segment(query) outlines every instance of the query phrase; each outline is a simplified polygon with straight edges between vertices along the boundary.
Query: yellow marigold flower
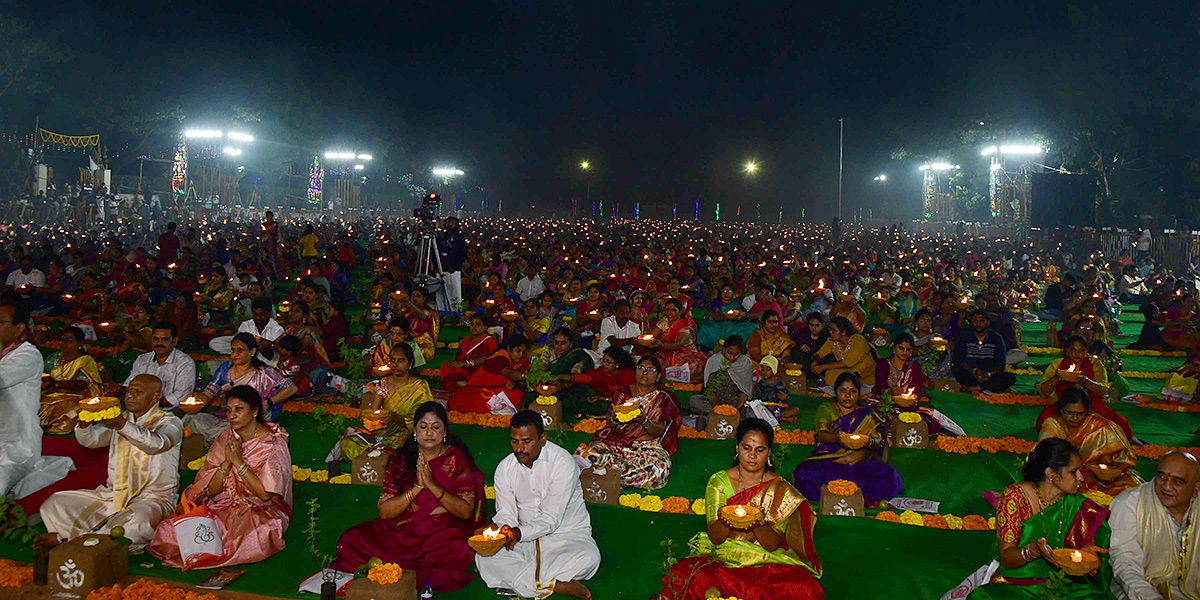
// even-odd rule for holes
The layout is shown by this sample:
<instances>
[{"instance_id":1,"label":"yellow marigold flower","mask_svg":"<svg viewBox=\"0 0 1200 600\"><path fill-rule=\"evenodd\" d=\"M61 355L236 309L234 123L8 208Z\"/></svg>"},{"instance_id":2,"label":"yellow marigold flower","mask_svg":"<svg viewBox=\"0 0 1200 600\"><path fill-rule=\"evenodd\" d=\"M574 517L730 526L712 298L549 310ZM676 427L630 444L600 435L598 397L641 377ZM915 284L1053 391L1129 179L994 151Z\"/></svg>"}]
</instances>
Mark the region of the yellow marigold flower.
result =
<instances>
[{"instance_id":1,"label":"yellow marigold flower","mask_svg":"<svg viewBox=\"0 0 1200 600\"><path fill-rule=\"evenodd\" d=\"M637 507L640 510L648 512L660 512L663 508L663 502L660 497L653 495L647 495L642 498Z\"/></svg>"},{"instance_id":2,"label":"yellow marigold flower","mask_svg":"<svg viewBox=\"0 0 1200 600\"><path fill-rule=\"evenodd\" d=\"M485 495L487 499L495 499L495 486L485 486Z\"/></svg>"},{"instance_id":3,"label":"yellow marigold flower","mask_svg":"<svg viewBox=\"0 0 1200 600\"><path fill-rule=\"evenodd\" d=\"M641 416L641 409L634 409L636 410L625 412L616 412L615 416L618 421L622 423L627 423Z\"/></svg>"},{"instance_id":4,"label":"yellow marigold flower","mask_svg":"<svg viewBox=\"0 0 1200 600\"><path fill-rule=\"evenodd\" d=\"M954 515L949 515L949 514L944 517L948 528L952 530L961 530L963 527L963 519Z\"/></svg>"},{"instance_id":5,"label":"yellow marigold flower","mask_svg":"<svg viewBox=\"0 0 1200 600\"><path fill-rule=\"evenodd\" d=\"M908 411L899 413L899 420L904 423L913 424L918 423L922 420L918 412L912 411Z\"/></svg>"},{"instance_id":6,"label":"yellow marigold flower","mask_svg":"<svg viewBox=\"0 0 1200 600\"><path fill-rule=\"evenodd\" d=\"M996 529L996 521L995 517L989 517L987 521L989 529Z\"/></svg>"},{"instance_id":7,"label":"yellow marigold flower","mask_svg":"<svg viewBox=\"0 0 1200 600\"><path fill-rule=\"evenodd\" d=\"M329 483L343 485L351 483L351 477L349 473L344 473L329 479Z\"/></svg>"},{"instance_id":8,"label":"yellow marigold flower","mask_svg":"<svg viewBox=\"0 0 1200 600\"><path fill-rule=\"evenodd\" d=\"M622 494L619 499L619 505L628 507L636 508L642 500L642 495L635 493L631 493L629 494Z\"/></svg>"},{"instance_id":9,"label":"yellow marigold flower","mask_svg":"<svg viewBox=\"0 0 1200 600\"><path fill-rule=\"evenodd\" d=\"M692 512L696 514L702 515L706 514L706 504L704 498L698 498L692 503L691 508Z\"/></svg>"},{"instance_id":10,"label":"yellow marigold flower","mask_svg":"<svg viewBox=\"0 0 1200 600\"><path fill-rule=\"evenodd\" d=\"M924 522L923 518L917 513L911 510L907 510L900 514L899 520L902 523L910 525L923 526Z\"/></svg>"},{"instance_id":11,"label":"yellow marigold flower","mask_svg":"<svg viewBox=\"0 0 1200 600\"><path fill-rule=\"evenodd\" d=\"M328 482L329 478L328 471L324 470L314 470L310 472L309 482L320 483Z\"/></svg>"},{"instance_id":12,"label":"yellow marigold flower","mask_svg":"<svg viewBox=\"0 0 1200 600\"><path fill-rule=\"evenodd\" d=\"M312 473L311 469L293 466L293 479L296 481L307 481L311 478Z\"/></svg>"},{"instance_id":13,"label":"yellow marigold flower","mask_svg":"<svg viewBox=\"0 0 1200 600\"><path fill-rule=\"evenodd\" d=\"M554 404L558 402L557 396L552 395L545 396L539 396L534 400L537 404L545 406L549 406Z\"/></svg>"},{"instance_id":14,"label":"yellow marigold flower","mask_svg":"<svg viewBox=\"0 0 1200 600\"><path fill-rule=\"evenodd\" d=\"M202 456L187 463L187 469L194 471L197 471L204 466L206 460L206 456Z\"/></svg>"}]
</instances>

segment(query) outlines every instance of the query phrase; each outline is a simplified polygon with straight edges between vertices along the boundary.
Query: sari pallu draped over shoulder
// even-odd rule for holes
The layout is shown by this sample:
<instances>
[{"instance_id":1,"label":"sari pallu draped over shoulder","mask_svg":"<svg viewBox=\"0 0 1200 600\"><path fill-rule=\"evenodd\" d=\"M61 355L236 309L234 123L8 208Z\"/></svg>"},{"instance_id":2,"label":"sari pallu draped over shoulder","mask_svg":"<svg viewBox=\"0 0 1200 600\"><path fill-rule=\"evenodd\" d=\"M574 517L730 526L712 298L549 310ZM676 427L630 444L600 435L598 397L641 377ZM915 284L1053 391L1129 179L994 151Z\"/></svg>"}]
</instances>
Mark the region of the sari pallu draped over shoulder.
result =
<instances>
[{"instance_id":1,"label":"sari pallu draped over shoulder","mask_svg":"<svg viewBox=\"0 0 1200 600\"><path fill-rule=\"evenodd\" d=\"M292 514L292 466L288 443L288 433L278 424L268 423L264 434L242 443L243 462L256 474L268 496L265 501L254 495L235 470L225 476L221 491L205 500L219 528L224 552L214 563L204 564L203 569L258 562L284 549L283 534L288 528ZM183 566L173 524L169 519L160 523L148 551L166 565L178 568ZM195 487L203 492L226 459L227 442L233 433L227 426L217 437L195 479Z\"/></svg>"},{"instance_id":2,"label":"sari pallu draped over shoulder","mask_svg":"<svg viewBox=\"0 0 1200 600\"><path fill-rule=\"evenodd\" d=\"M1052 548L1080 549L1089 544L1108 548L1111 534L1107 521L1109 510L1078 493L1066 495L1040 512L1024 519L1017 545L1024 545L1044 537ZM970 594L970 598L1026 598L1039 599L1044 597L1044 587L1051 575L1060 570L1045 559L1039 558L1015 569L999 567L988 584L975 588ZM1096 575L1077 577L1066 577L1053 593L1064 600L1105 599L1112 597L1107 585L1112 576L1107 554L1099 554L1100 566Z\"/></svg>"},{"instance_id":3,"label":"sari pallu draped over shoulder","mask_svg":"<svg viewBox=\"0 0 1200 600\"><path fill-rule=\"evenodd\" d=\"M715 588L724 596L732 596L744 600L773 600L779 598L814 600L824 597L817 579L823 571L811 536L816 518L807 499L782 478L776 478L735 494L730 479L724 470L710 477L705 496L707 522L716 521L718 510L723 506L741 504L758 506L763 510L764 518L783 538L780 547L771 552L755 542L752 532L732 531L724 543L713 545L706 532L698 534L689 543L691 557L677 562L664 577L664 587L659 597L695 600L703 599L708 589Z\"/></svg>"},{"instance_id":4,"label":"sari pallu draped over shoulder","mask_svg":"<svg viewBox=\"0 0 1200 600\"><path fill-rule=\"evenodd\" d=\"M1069 440L1079 451L1085 468L1081 470L1082 478L1080 485L1081 491L1099 490L1111 496L1143 483L1141 477L1134 468L1138 462L1130 442L1116 425L1097 413L1091 413L1080 426L1070 433L1063 418L1057 414L1043 422L1039 434L1040 440L1051 437ZM1104 463L1109 473L1119 472L1121 474L1108 481L1101 479L1090 468Z\"/></svg>"},{"instance_id":5,"label":"sari pallu draped over shoulder","mask_svg":"<svg viewBox=\"0 0 1200 600\"><path fill-rule=\"evenodd\" d=\"M461 519L447 512L428 489L422 489L405 512L393 519L376 519L362 523L346 531L338 542L337 557L331 566L339 570L352 572L376 555L386 562L395 562L403 568L417 571L418 585L430 584L437 592L445 592L460 588L469 583L473 576L468 570L474 559L474 552L466 543L473 531L486 522L486 505L483 475L461 448L450 446L443 454L429 461L434 481L447 492L474 502L474 510L469 518ZM380 500L404 494L416 484L402 452L397 452L389 461Z\"/></svg>"},{"instance_id":6,"label":"sari pallu draped over shoulder","mask_svg":"<svg viewBox=\"0 0 1200 600\"><path fill-rule=\"evenodd\" d=\"M639 403L642 411L648 420L658 423L666 423L666 428L660 439L663 447L672 456L679 448L678 433L681 424L682 414L673 397L667 392L661 389L657 389L650 393L651 398ZM636 440L648 434L639 419L614 427L606 427L596 432L595 440L616 446L630 446ZM632 399L638 400L627 385L616 392L613 398L613 404L626 402Z\"/></svg>"}]
</instances>

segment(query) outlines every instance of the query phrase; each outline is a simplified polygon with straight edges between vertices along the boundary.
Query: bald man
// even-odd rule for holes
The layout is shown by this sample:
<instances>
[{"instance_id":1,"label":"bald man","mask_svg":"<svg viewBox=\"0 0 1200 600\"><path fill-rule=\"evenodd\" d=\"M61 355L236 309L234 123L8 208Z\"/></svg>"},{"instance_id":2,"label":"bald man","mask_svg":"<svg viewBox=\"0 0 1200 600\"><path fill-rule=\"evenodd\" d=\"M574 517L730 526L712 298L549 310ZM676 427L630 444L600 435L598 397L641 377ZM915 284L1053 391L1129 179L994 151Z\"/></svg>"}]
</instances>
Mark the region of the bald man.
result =
<instances>
[{"instance_id":1,"label":"bald man","mask_svg":"<svg viewBox=\"0 0 1200 600\"><path fill-rule=\"evenodd\" d=\"M88 448L109 447L107 484L93 490L75 490L55 493L41 506L40 513L49 533L59 542L87 532L106 533L118 525L124 528L124 536L131 541L131 552L140 551L152 538L157 524L174 509L178 499L179 477L179 458L182 424L179 418L159 408L163 397L162 382L154 375L142 374L131 379L124 400L126 411L111 419L91 424L80 422L75 429L77 440Z\"/></svg>"},{"instance_id":2,"label":"bald man","mask_svg":"<svg viewBox=\"0 0 1200 600\"><path fill-rule=\"evenodd\" d=\"M1111 590L1117 598L1135 600L1200 599L1200 470L1200 462L1189 452L1171 452L1160 460L1155 478L1151 481L1122 492L1112 501L1109 522L1112 532L1110 547L1113 575Z\"/></svg>"}]
</instances>

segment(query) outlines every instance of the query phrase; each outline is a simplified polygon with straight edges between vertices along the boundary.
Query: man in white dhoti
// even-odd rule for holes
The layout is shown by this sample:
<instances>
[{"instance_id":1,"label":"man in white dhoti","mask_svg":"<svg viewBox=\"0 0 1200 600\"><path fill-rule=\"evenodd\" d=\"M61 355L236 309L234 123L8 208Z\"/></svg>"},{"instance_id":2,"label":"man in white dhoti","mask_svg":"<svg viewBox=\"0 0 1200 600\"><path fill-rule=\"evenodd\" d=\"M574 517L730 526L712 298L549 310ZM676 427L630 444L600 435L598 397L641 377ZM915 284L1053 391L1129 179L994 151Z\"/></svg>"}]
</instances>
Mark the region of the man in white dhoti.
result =
<instances>
[{"instance_id":1,"label":"man in white dhoti","mask_svg":"<svg viewBox=\"0 0 1200 600\"><path fill-rule=\"evenodd\" d=\"M1109 523L1112 530L1110 552L1113 575L1111 590L1118 598L1133 600L1200 600L1200 464L1196 457L1186 452L1171 452L1160 460L1157 473L1153 480L1120 493L1112 502Z\"/></svg>"},{"instance_id":2,"label":"man in white dhoti","mask_svg":"<svg viewBox=\"0 0 1200 600\"><path fill-rule=\"evenodd\" d=\"M90 448L109 447L107 484L92 490L74 490L55 493L41 506L40 513L48 531L60 541L89 532L108 533L113 527L121 526L133 552L139 551L151 541L158 523L172 511L178 499L179 477L179 458L182 424L179 418L161 409L159 403L163 398L161 381L153 375L143 374L133 378L124 399L126 411L117 417L93 424L79 422L74 433L80 444Z\"/></svg>"},{"instance_id":3,"label":"man in white dhoti","mask_svg":"<svg viewBox=\"0 0 1200 600\"><path fill-rule=\"evenodd\" d=\"M505 589L525 598L544 598L555 592L575 598L590 599L592 593L581 583L597 573L600 562L599 550L591 535L590 517L583 499L579 468L571 454L557 445L547 441L541 415L525 409L515 414L510 421L510 439L513 453L501 462L495 473L496 512L493 521L508 539L504 549L490 557L476 555L476 563L481 576L490 588Z\"/></svg>"},{"instance_id":4,"label":"man in white dhoti","mask_svg":"<svg viewBox=\"0 0 1200 600\"><path fill-rule=\"evenodd\" d=\"M8 494L21 498L63 478L73 466L72 460L64 457L41 458L42 431L38 415L40 400L43 359L37 348L25 340L28 328L29 312L19 299L6 296L0 300L0 496Z\"/></svg>"}]
</instances>

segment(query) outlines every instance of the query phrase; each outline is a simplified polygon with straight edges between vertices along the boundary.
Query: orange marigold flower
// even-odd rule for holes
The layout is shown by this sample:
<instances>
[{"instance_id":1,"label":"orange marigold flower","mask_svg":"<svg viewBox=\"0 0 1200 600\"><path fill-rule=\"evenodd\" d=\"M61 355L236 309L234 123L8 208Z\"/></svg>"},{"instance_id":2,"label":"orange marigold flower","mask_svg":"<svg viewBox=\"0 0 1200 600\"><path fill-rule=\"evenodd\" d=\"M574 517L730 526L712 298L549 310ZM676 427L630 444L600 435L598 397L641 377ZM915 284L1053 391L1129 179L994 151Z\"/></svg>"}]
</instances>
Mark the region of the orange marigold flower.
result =
<instances>
[{"instance_id":1,"label":"orange marigold flower","mask_svg":"<svg viewBox=\"0 0 1200 600\"><path fill-rule=\"evenodd\" d=\"M675 513L680 514L690 512L692 502L686 498L679 496L673 496L667 498L662 501L662 512Z\"/></svg>"},{"instance_id":2,"label":"orange marigold flower","mask_svg":"<svg viewBox=\"0 0 1200 600\"><path fill-rule=\"evenodd\" d=\"M33 567L20 565L9 559L0 559L0 587L18 587L26 585L32 582L33 578Z\"/></svg>"},{"instance_id":3,"label":"orange marigold flower","mask_svg":"<svg viewBox=\"0 0 1200 600\"><path fill-rule=\"evenodd\" d=\"M892 511L881 511L874 517L878 520L890 522L899 523L900 519L898 514Z\"/></svg>"},{"instance_id":4,"label":"orange marigold flower","mask_svg":"<svg viewBox=\"0 0 1200 600\"><path fill-rule=\"evenodd\" d=\"M948 524L945 518L939 514L926 514L921 516L926 527L932 527L942 529L948 529Z\"/></svg>"},{"instance_id":5,"label":"orange marigold flower","mask_svg":"<svg viewBox=\"0 0 1200 600\"><path fill-rule=\"evenodd\" d=\"M968 515L963 518L963 530L986 530L990 529L987 520L980 515L972 514L973 515Z\"/></svg>"},{"instance_id":6,"label":"orange marigold flower","mask_svg":"<svg viewBox=\"0 0 1200 600\"><path fill-rule=\"evenodd\" d=\"M831 494L843 496L851 496L857 493L859 488L858 488L857 484L851 481L842 479L836 479L829 482L826 487Z\"/></svg>"}]
</instances>

